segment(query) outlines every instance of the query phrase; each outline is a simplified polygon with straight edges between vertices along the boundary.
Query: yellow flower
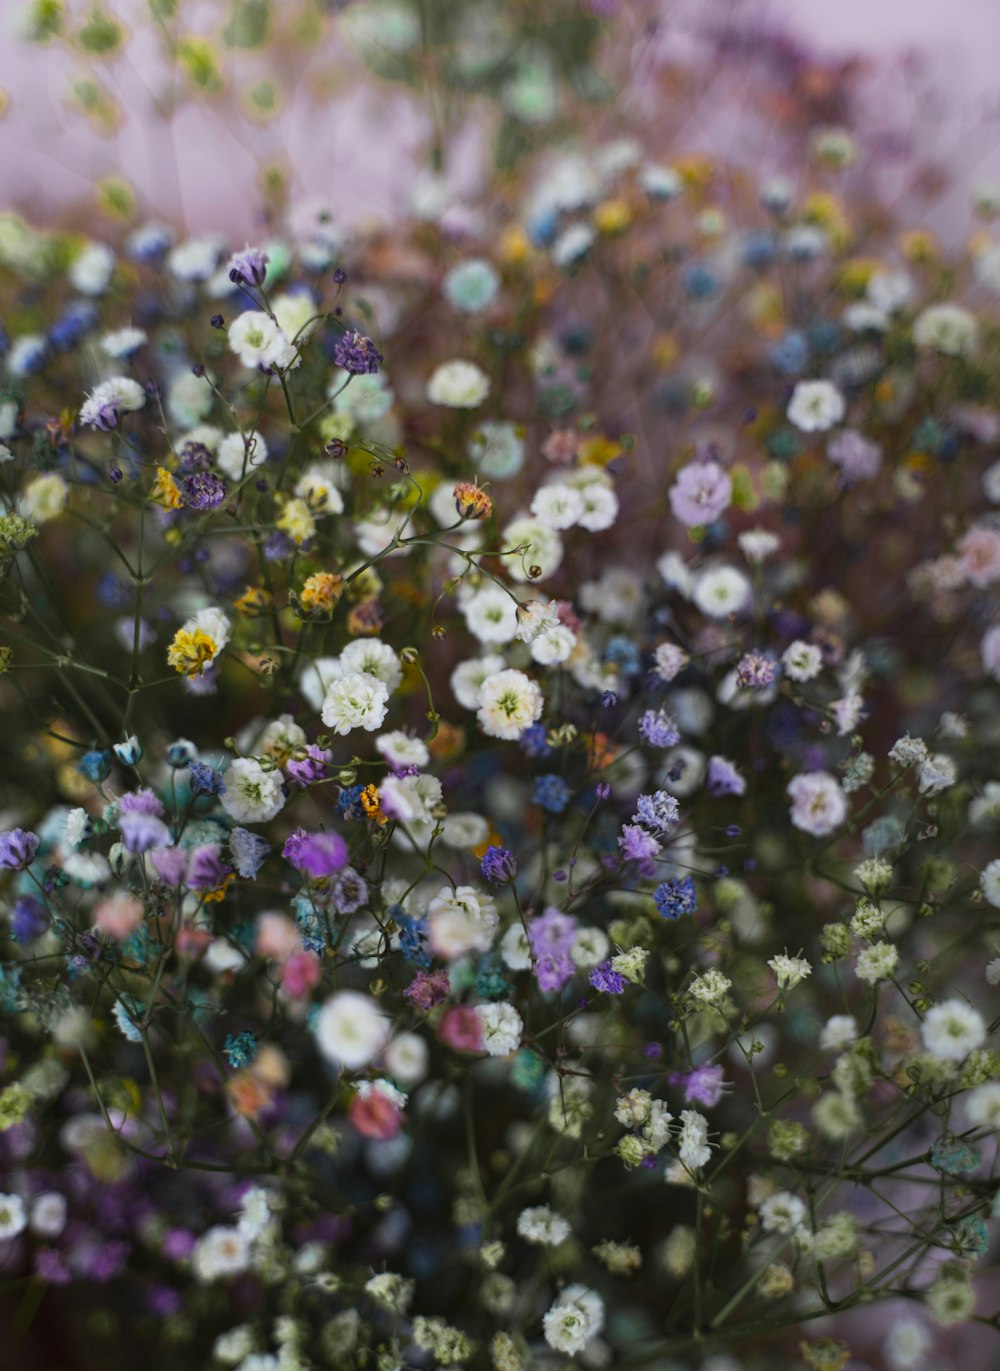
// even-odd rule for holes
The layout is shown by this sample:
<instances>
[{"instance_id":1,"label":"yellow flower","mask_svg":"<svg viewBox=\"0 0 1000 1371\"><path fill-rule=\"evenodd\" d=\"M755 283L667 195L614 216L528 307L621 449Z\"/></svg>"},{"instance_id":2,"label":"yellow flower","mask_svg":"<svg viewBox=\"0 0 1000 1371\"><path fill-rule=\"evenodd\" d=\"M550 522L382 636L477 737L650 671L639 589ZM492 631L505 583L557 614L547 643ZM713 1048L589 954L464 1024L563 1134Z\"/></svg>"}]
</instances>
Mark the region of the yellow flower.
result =
<instances>
[{"instance_id":1,"label":"yellow flower","mask_svg":"<svg viewBox=\"0 0 1000 1371\"><path fill-rule=\"evenodd\" d=\"M299 596L300 602L307 610L331 611L339 600L343 590L343 578L336 573L320 572L311 576L305 581Z\"/></svg>"},{"instance_id":2,"label":"yellow flower","mask_svg":"<svg viewBox=\"0 0 1000 1371\"><path fill-rule=\"evenodd\" d=\"M620 197L601 202L594 210L594 224L600 232L608 234L617 234L627 229L632 220L632 211L627 201Z\"/></svg>"},{"instance_id":3,"label":"yellow flower","mask_svg":"<svg viewBox=\"0 0 1000 1371\"><path fill-rule=\"evenodd\" d=\"M388 817L382 809L379 790L374 784L370 784L363 789L360 799L362 806L368 818L377 822L381 825L385 825L388 821Z\"/></svg>"},{"instance_id":4,"label":"yellow flower","mask_svg":"<svg viewBox=\"0 0 1000 1371\"><path fill-rule=\"evenodd\" d=\"M208 634L201 630L190 631L181 629L176 633L168 651L167 658L168 664L181 674L192 677L202 674L206 664L213 660L217 652L216 644Z\"/></svg>"},{"instance_id":5,"label":"yellow flower","mask_svg":"<svg viewBox=\"0 0 1000 1371\"><path fill-rule=\"evenodd\" d=\"M242 595L235 600L234 606L239 613L247 617L256 617L267 612L273 602L273 595L263 587L248 587Z\"/></svg>"},{"instance_id":6,"label":"yellow flower","mask_svg":"<svg viewBox=\"0 0 1000 1371\"><path fill-rule=\"evenodd\" d=\"M287 534L299 546L313 537L316 530L315 520L305 500L297 497L287 501L283 510L276 522L278 528Z\"/></svg>"},{"instance_id":7,"label":"yellow flower","mask_svg":"<svg viewBox=\"0 0 1000 1371\"><path fill-rule=\"evenodd\" d=\"M182 507L183 501L180 490L172 474L162 466L157 468L156 478L150 492L150 499L165 509L178 509Z\"/></svg>"}]
</instances>

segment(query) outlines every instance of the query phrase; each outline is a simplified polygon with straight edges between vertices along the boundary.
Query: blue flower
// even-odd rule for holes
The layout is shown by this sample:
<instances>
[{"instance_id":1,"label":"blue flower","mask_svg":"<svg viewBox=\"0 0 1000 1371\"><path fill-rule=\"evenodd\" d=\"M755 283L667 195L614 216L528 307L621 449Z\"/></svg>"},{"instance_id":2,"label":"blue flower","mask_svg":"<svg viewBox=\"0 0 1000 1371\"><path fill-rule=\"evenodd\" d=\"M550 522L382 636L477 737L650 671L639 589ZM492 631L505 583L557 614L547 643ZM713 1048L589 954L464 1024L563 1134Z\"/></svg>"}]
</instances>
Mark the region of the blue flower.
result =
<instances>
[{"instance_id":1,"label":"blue flower","mask_svg":"<svg viewBox=\"0 0 1000 1371\"><path fill-rule=\"evenodd\" d=\"M658 911L663 918L677 919L683 915L691 915L697 910L697 896L693 879L689 876L679 879L670 879L661 883L653 894Z\"/></svg>"},{"instance_id":2,"label":"blue flower","mask_svg":"<svg viewBox=\"0 0 1000 1371\"><path fill-rule=\"evenodd\" d=\"M142 1033L137 1023L143 1012L141 1007L131 996L124 996L116 1000L112 1008L112 1013L118 1027L122 1034L129 1042L138 1043L142 1042Z\"/></svg>"},{"instance_id":3,"label":"blue flower","mask_svg":"<svg viewBox=\"0 0 1000 1371\"><path fill-rule=\"evenodd\" d=\"M111 766L111 750L103 749L90 751L84 754L77 766L78 772L94 784L100 784L110 776Z\"/></svg>"},{"instance_id":4,"label":"blue flower","mask_svg":"<svg viewBox=\"0 0 1000 1371\"><path fill-rule=\"evenodd\" d=\"M227 1035L223 1050L232 1068L238 1070L251 1064L257 1055L258 1045L258 1039L254 1033L246 1031L236 1035Z\"/></svg>"},{"instance_id":5,"label":"blue flower","mask_svg":"<svg viewBox=\"0 0 1000 1371\"><path fill-rule=\"evenodd\" d=\"M219 772L209 764L199 761L192 761L190 768L191 790L193 795L206 795L213 796L225 793L226 787Z\"/></svg>"},{"instance_id":6,"label":"blue flower","mask_svg":"<svg viewBox=\"0 0 1000 1371\"><path fill-rule=\"evenodd\" d=\"M547 774L536 778L532 796L533 801L549 814L558 814L563 812L568 804L570 793L569 788L561 777L555 774Z\"/></svg>"},{"instance_id":7,"label":"blue flower","mask_svg":"<svg viewBox=\"0 0 1000 1371\"><path fill-rule=\"evenodd\" d=\"M229 851L238 874L242 879L255 879L260 869L272 849L270 845L260 836L241 827L235 827L229 835Z\"/></svg>"}]
</instances>

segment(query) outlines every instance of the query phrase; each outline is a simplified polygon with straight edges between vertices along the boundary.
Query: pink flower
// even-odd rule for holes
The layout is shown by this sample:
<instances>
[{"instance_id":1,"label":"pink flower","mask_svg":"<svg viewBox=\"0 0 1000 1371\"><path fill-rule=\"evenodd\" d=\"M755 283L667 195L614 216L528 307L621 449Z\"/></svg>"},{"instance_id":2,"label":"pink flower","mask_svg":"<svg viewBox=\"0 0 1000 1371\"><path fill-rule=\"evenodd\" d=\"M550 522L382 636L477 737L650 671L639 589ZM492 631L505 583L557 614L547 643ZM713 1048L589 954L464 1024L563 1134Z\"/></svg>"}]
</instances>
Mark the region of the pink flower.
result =
<instances>
[{"instance_id":1,"label":"pink flower","mask_svg":"<svg viewBox=\"0 0 1000 1371\"><path fill-rule=\"evenodd\" d=\"M969 529L956 546L968 579L973 586L982 588L1000 579L1000 533L993 529L980 525L976 525Z\"/></svg>"},{"instance_id":2,"label":"pink flower","mask_svg":"<svg viewBox=\"0 0 1000 1371\"><path fill-rule=\"evenodd\" d=\"M357 1093L352 1099L348 1108L348 1117L363 1136L383 1141L393 1138L399 1133L403 1120L402 1097L390 1084L378 1082L363 1082L359 1084Z\"/></svg>"},{"instance_id":3,"label":"pink flower","mask_svg":"<svg viewBox=\"0 0 1000 1371\"><path fill-rule=\"evenodd\" d=\"M100 901L95 907L93 915L93 926L96 930L120 941L129 937L142 924L143 914L143 904L139 898L125 892L119 892Z\"/></svg>"},{"instance_id":4,"label":"pink flower","mask_svg":"<svg viewBox=\"0 0 1000 1371\"><path fill-rule=\"evenodd\" d=\"M482 1050L483 1044L481 1020L473 1008L458 1006L448 1009L437 1028L439 1039L446 1045L458 1051L477 1052Z\"/></svg>"},{"instance_id":5,"label":"pink flower","mask_svg":"<svg viewBox=\"0 0 1000 1371\"><path fill-rule=\"evenodd\" d=\"M315 952L303 949L293 952L283 966L280 977L282 991L288 998L299 999L306 997L322 978L322 968L320 960Z\"/></svg>"},{"instance_id":6,"label":"pink flower","mask_svg":"<svg viewBox=\"0 0 1000 1371\"><path fill-rule=\"evenodd\" d=\"M714 461L694 461L680 470L669 493L672 512L679 521L689 527L708 525L716 521L731 504L732 486L730 476Z\"/></svg>"},{"instance_id":7,"label":"pink flower","mask_svg":"<svg viewBox=\"0 0 1000 1371\"><path fill-rule=\"evenodd\" d=\"M787 792L792 800L791 822L796 828L818 837L828 836L836 830L847 815L847 799L835 776L823 771L798 774L788 785Z\"/></svg>"},{"instance_id":8,"label":"pink flower","mask_svg":"<svg viewBox=\"0 0 1000 1371\"><path fill-rule=\"evenodd\" d=\"M280 913L268 912L261 914L257 921L256 938L256 951L261 956L285 963L293 954L301 949L302 943L301 936L293 921Z\"/></svg>"}]
</instances>

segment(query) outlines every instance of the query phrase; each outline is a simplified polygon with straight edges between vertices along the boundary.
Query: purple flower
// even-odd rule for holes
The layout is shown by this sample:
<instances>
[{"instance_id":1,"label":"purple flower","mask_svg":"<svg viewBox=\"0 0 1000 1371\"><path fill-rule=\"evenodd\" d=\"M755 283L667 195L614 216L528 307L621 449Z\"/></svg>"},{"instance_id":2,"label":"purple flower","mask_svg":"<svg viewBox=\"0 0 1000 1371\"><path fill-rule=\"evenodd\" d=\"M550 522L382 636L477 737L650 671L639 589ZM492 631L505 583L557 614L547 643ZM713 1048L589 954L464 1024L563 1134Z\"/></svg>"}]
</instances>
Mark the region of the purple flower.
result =
<instances>
[{"instance_id":1,"label":"purple flower","mask_svg":"<svg viewBox=\"0 0 1000 1371\"><path fill-rule=\"evenodd\" d=\"M831 438L826 449L829 460L840 467L843 481L847 484L874 478L881 468L883 456L881 447L855 430L843 429Z\"/></svg>"},{"instance_id":2,"label":"purple flower","mask_svg":"<svg viewBox=\"0 0 1000 1371\"><path fill-rule=\"evenodd\" d=\"M244 879L255 879L260 869L272 849L270 845L260 836L241 827L235 827L229 835L229 851L239 876Z\"/></svg>"},{"instance_id":3,"label":"purple flower","mask_svg":"<svg viewBox=\"0 0 1000 1371\"><path fill-rule=\"evenodd\" d=\"M11 935L17 943L28 943L41 935L48 926L48 916L42 903L33 895L27 894L20 897L16 902L10 917Z\"/></svg>"},{"instance_id":4,"label":"purple flower","mask_svg":"<svg viewBox=\"0 0 1000 1371\"><path fill-rule=\"evenodd\" d=\"M378 366L384 359L371 339L358 332L347 332L337 342L334 348L334 362L352 375L375 374L378 370Z\"/></svg>"},{"instance_id":5,"label":"purple flower","mask_svg":"<svg viewBox=\"0 0 1000 1371\"><path fill-rule=\"evenodd\" d=\"M191 791L195 795L206 795L213 796L225 793L226 786L222 779L220 772L207 763L199 761L193 761L190 766Z\"/></svg>"},{"instance_id":6,"label":"purple flower","mask_svg":"<svg viewBox=\"0 0 1000 1371\"><path fill-rule=\"evenodd\" d=\"M573 916L565 914L553 907L547 907L542 915L532 920L527 927L527 935L533 954L537 958L568 953L577 930L577 921Z\"/></svg>"},{"instance_id":7,"label":"purple flower","mask_svg":"<svg viewBox=\"0 0 1000 1371\"><path fill-rule=\"evenodd\" d=\"M227 490L225 484L219 476L212 472L204 471L196 471L183 477L181 481L185 503L195 511L206 511L218 508L226 500Z\"/></svg>"},{"instance_id":8,"label":"purple flower","mask_svg":"<svg viewBox=\"0 0 1000 1371\"><path fill-rule=\"evenodd\" d=\"M534 969L540 988L544 991L559 991L575 973L575 965L565 952L558 952L538 955Z\"/></svg>"},{"instance_id":9,"label":"purple flower","mask_svg":"<svg viewBox=\"0 0 1000 1371\"><path fill-rule=\"evenodd\" d=\"M330 886L330 901L338 914L352 914L364 905L368 897L368 888L366 882L352 867L347 866L332 878Z\"/></svg>"},{"instance_id":10,"label":"purple flower","mask_svg":"<svg viewBox=\"0 0 1000 1371\"><path fill-rule=\"evenodd\" d=\"M161 847L153 851L152 858L152 863L160 878L169 886L179 886L184 880L187 872L188 860L188 854L179 847Z\"/></svg>"},{"instance_id":11,"label":"purple flower","mask_svg":"<svg viewBox=\"0 0 1000 1371\"><path fill-rule=\"evenodd\" d=\"M283 769L287 777L303 787L315 782L325 779L332 754L329 750L324 750L312 743L306 746L306 757L298 760L290 760Z\"/></svg>"},{"instance_id":12,"label":"purple flower","mask_svg":"<svg viewBox=\"0 0 1000 1371\"><path fill-rule=\"evenodd\" d=\"M778 664L759 650L752 650L742 657L737 667L737 683L740 688L746 690L764 689L774 684L779 673Z\"/></svg>"},{"instance_id":13,"label":"purple flower","mask_svg":"<svg viewBox=\"0 0 1000 1371\"><path fill-rule=\"evenodd\" d=\"M230 281L237 285L262 285L266 277L269 258L262 250L247 247L244 251L234 254L230 261L228 273Z\"/></svg>"},{"instance_id":14,"label":"purple flower","mask_svg":"<svg viewBox=\"0 0 1000 1371\"><path fill-rule=\"evenodd\" d=\"M125 813L120 816L118 825L122 835L123 844L128 851L135 854L142 854L153 849L167 847L170 842L170 833L164 821L154 815L140 813Z\"/></svg>"},{"instance_id":15,"label":"purple flower","mask_svg":"<svg viewBox=\"0 0 1000 1371\"><path fill-rule=\"evenodd\" d=\"M296 829L284 843L282 854L297 870L313 879L321 879L340 871L347 863L349 854L346 843L340 835L332 832L311 834L302 829Z\"/></svg>"},{"instance_id":16,"label":"purple flower","mask_svg":"<svg viewBox=\"0 0 1000 1371\"><path fill-rule=\"evenodd\" d=\"M697 1103L705 1107L712 1107L718 1104L727 1088L722 1066L712 1065L698 1068L687 1074L671 1073L670 1080L672 1084L684 1086L686 1104Z\"/></svg>"},{"instance_id":17,"label":"purple flower","mask_svg":"<svg viewBox=\"0 0 1000 1371\"><path fill-rule=\"evenodd\" d=\"M515 855L509 850L501 846L489 846L481 861L481 870L484 879L493 884L503 884L514 880L517 874L518 866Z\"/></svg>"},{"instance_id":18,"label":"purple flower","mask_svg":"<svg viewBox=\"0 0 1000 1371\"><path fill-rule=\"evenodd\" d=\"M714 796L734 795L739 796L744 794L746 789L746 781L731 761L719 755L715 755L710 758L707 771L706 786L709 793Z\"/></svg>"},{"instance_id":19,"label":"purple flower","mask_svg":"<svg viewBox=\"0 0 1000 1371\"><path fill-rule=\"evenodd\" d=\"M697 910L697 897L694 881L689 875L680 879L670 879L661 883L654 893L654 900L661 917L673 919L692 914Z\"/></svg>"},{"instance_id":20,"label":"purple flower","mask_svg":"<svg viewBox=\"0 0 1000 1371\"><path fill-rule=\"evenodd\" d=\"M590 984L600 991L611 994L622 994L626 984L624 977L613 969L610 960L600 964L592 970L589 978Z\"/></svg>"},{"instance_id":21,"label":"purple flower","mask_svg":"<svg viewBox=\"0 0 1000 1371\"><path fill-rule=\"evenodd\" d=\"M0 834L0 867L12 870L23 870L31 864L39 847L39 838L35 833L17 828Z\"/></svg>"},{"instance_id":22,"label":"purple flower","mask_svg":"<svg viewBox=\"0 0 1000 1371\"><path fill-rule=\"evenodd\" d=\"M48 1285L66 1285L71 1283L72 1278L62 1253L52 1248L39 1248L33 1255L33 1263L35 1274Z\"/></svg>"},{"instance_id":23,"label":"purple flower","mask_svg":"<svg viewBox=\"0 0 1000 1371\"><path fill-rule=\"evenodd\" d=\"M187 885L194 890L214 891L223 886L234 869L221 859L221 845L213 843L208 843L195 848L191 854L187 880Z\"/></svg>"},{"instance_id":24,"label":"purple flower","mask_svg":"<svg viewBox=\"0 0 1000 1371\"><path fill-rule=\"evenodd\" d=\"M713 460L696 460L680 470L669 493L672 512L679 521L689 527L713 524L730 505L732 496L732 485L729 475Z\"/></svg>"},{"instance_id":25,"label":"purple flower","mask_svg":"<svg viewBox=\"0 0 1000 1371\"><path fill-rule=\"evenodd\" d=\"M648 867L661 849L660 840L639 825L624 825L618 840L624 862L639 862Z\"/></svg>"},{"instance_id":26,"label":"purple flower","mask_svg":"<svg viewBox=\"0 0 1000 1371\"><path fill-rule=\"evenodd\" d=\"M644 740L652 746L660 748L671 747L679 741L680 735L673 719L662 709L644 711L639 722L639 731Z\"/></svg>"}]
</instances>

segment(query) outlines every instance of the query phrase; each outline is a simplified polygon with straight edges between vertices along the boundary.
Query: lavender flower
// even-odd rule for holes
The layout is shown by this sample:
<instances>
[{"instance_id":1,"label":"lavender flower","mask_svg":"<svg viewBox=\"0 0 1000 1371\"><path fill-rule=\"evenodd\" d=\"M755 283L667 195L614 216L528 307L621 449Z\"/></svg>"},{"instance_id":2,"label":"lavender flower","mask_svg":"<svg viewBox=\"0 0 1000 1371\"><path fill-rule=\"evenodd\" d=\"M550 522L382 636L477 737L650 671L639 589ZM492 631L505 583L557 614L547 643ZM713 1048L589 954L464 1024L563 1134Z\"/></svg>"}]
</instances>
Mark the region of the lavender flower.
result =
<instances>
[{"instance_id":1,"label":"lavender flower","mask_svg":"<svg viewBox=\"0 0 1000 1371\"><path fill-rule=\"evenodd\" d=\"M250 285L259 286L263 284L266 278L269 256L260 249L247 247L244 251L234 254L230 260L228 274L230 280L237 285Z\"/></svg>"},{"instance_id":2,"label":"lavender flower","mask_svg":"<svg viewBox=\"0 0 1000 1371\"><path fill-rule=\"evenodd\" d=\"M28 867L34 859L39 846L39 837L32 832L16 828L0 834L0 867L12 870L22 870Z\"/></svg>"},{"instance_id":3,"label":"lavender flower","mask_svg":"<svg viewBox=\"0 0 1000 1371\"><path fill-rule=\"evenodd\" d=\"M229 851L239 876L243 879L255 879L260 869L272 849L262 837L242 827L235 827L229 835Z\"/></svg>"},{"instance_id":4,"label":"lavender flower","mask_svg":"<svg viewBox=\"0 0 1000 1371\"><path fill-rule=\"evenodd\" d=\"M626 981L623 975L613 969L610 960L600 964L591 971L589 979L592 986L602 992L612 994L623 994L626 985Z\"/></svg>"},{"instance_id":5,"label":"lavender flower","mask_svg":"<svg viewBox=\"0 0 1000 1371\"><path fill-rule=\"evenodd\" d=\"M301 828L294 831L285 842L282 854L300 872L314 879L322 879L339 871L348 863L348 846L339 834L328 832L312 834Z\"/></svg>"},{"instance_id":6,"label":"lavender flower","mask_svg":"<svg viewBox=\"0 0 1000 1371\"><path fill-rule=\"evenodd\" d=\"M227 488L221 478L214 473L206 471L196 471L184 477L181 483L185 503L194 510L201 512L217 509L226 500Z\"/></svg>"},{"instance_id":7,"label":"lavender flower","mask_svg":"<svg viewBox=\"0 0 1000 1371\"><path fill-rule=\"evenodd\" d=\"M376 374L383 357L371 339L358 332L347 332L336 343L334 349L334 362L352 375Z\"/></svg>"},{"instance_id":8,"label":"lavender flower","mask_svg":"<svg viewBox=\"0 0 1000 1371\"><path fill-rule=\"evenodd\" d=\"M662 709L644 711L639 722L639 731L644 740L653 747L666 748L674 745L680 740L680 734L672 718Z\"/></svg>"},{"instance_id":9,"label":"lavender flower","mask_svg":"<svg viewBox=\"0 0 1000 1371\"><path fill-rule=\"evenodd\" d=\"M482 858L481 867L483 878L493 884L503 884L514 880L517 874L518 866L515 855L509 850L500 846L490 846Z\"/></svg>"}]
</instances>

